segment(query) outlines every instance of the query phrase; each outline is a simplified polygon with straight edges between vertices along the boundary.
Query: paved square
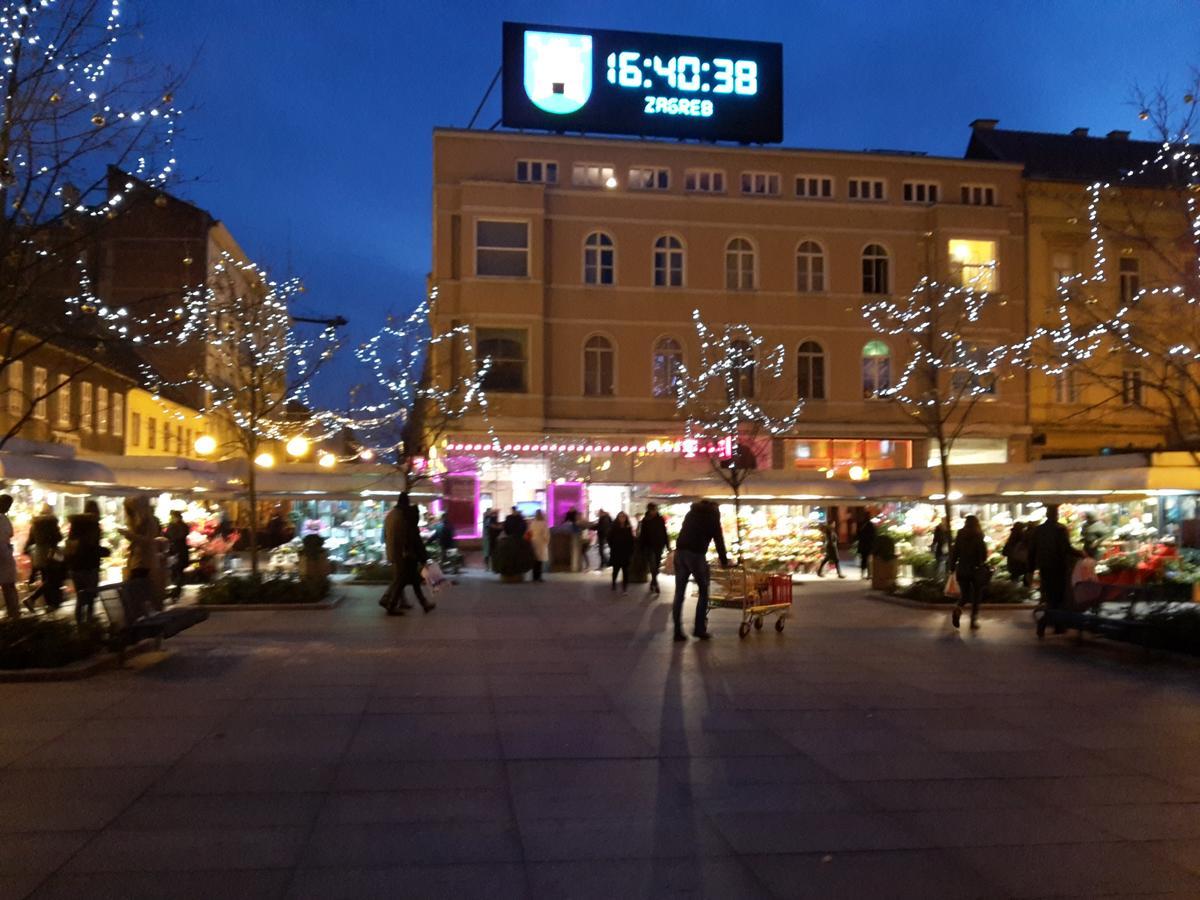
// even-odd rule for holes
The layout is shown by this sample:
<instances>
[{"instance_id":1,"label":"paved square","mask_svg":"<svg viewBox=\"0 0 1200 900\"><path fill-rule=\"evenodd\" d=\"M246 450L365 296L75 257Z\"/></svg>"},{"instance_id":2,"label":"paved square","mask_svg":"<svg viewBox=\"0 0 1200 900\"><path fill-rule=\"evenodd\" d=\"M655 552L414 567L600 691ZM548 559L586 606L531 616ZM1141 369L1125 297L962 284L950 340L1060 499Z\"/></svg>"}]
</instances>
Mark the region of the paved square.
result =
<instances>
[{"instance_id":1,"label":"paved square","mask_svg":"<svg viewBox=\"0 0 1200 900\"><path fill-rule=\"evenodd\" d=\"M713 642L672 643L669 606L636 589L621 598L599 576L551 576L545 585L500 585L493 577L469 576L441 597L434 614L386 618L375 604L376 589L348 588L349 601L332 612L223 612L171 642L174 653L159 665L75 683L0 685L0 898L64 898L663 897L992 897L1200 896L1200 666L1095 642L1035 641L1028 611L986 613L981 633L953 632L944 615L866 600L857 581L804 583L787 629L736 637L736 613L712 614Z\"/></svg>"}]
</instances>

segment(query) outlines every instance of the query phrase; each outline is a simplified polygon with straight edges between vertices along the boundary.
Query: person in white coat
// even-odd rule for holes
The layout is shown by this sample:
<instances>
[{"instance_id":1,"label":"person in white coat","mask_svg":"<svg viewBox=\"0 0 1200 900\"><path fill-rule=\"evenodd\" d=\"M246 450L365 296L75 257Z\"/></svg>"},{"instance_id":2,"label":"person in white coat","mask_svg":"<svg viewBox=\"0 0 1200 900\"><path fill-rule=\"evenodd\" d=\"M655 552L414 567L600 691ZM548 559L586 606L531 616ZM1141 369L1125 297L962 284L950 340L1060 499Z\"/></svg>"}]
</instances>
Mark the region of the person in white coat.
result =
<instances>
[{"instance_id":1,"label":"person in white coat","mask_svg":"<svg viewBox=\"0 0 1200 900\"><path fill-rule=\"evenodd\" d=\"M549 552L550 534L548 524L544 512L539 509L529 524L528 529L528 536L534 556L533 575L533 581L542 581L543 566L548 560Z\"/></svg>"}]
</instances>

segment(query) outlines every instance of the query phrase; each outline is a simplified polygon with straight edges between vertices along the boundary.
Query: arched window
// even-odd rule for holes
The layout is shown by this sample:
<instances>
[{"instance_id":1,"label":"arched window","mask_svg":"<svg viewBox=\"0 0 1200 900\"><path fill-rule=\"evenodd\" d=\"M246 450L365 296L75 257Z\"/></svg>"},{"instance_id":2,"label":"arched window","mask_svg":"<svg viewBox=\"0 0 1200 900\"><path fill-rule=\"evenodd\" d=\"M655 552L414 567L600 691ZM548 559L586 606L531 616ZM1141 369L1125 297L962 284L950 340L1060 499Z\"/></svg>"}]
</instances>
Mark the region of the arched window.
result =
<instances>
[{"instance_id":1,"label":"arched window","mask_svg":"<svg viewBox=\"0 0 1200 900\"><path fill-rule=\"evenodd\" d=\"M652 392L654 397L673 397L683 363L683 353L681 343L672 337L663 337L658 340L654 347L652 361Z\"/></svg>"},{"instance_id":2,"label":"arched window","mask_svg":"<svg viewBox=\"0 0 1200 900\"><path fill-rule=\"evenodd\" d=\"M819 343L812 341L805 341L799 345L797 353L797 389L799 398L809 400L824 400L826 396L825 391L825 361L823 349Z\"/></svg>"},{"instance_id":3,"label":"arched window","mask_svg":"<svg viewBox=\"0 0 1200 900\"><path fill-rule=\"evenodd\" d=\"M752 290L755 286L755 270L754 249L750 242L743 238L734 238L726 245L726 289L731 290Z\"/></svg>"},{"instance_id":4,"label":"arched window","mask_svg":"<svg viewBox=\"0 0 1200 900\"><path fill-rule=\"evenodd\" d=\"M609 234L597 231L589 234L585 240L583 274L584 272L584 283L590 285L611 285L615 283L614 251L614 242Z\"/></svg>"},{"instance_id":5,"label":"arched window","mask_svg":"<svg viewBox=\"0 0 1200 900\"><path fill-rule=\"evenodd\" d=\"M822 248L818 243L811 241L805 241L800 243L797 249L797 291L802 292L822 292L826 290L825 279L825 260Z\"/></svg>"},{"instance_id":6,"label":"arched window","mask_svg":"<svg viewBox=\"0 0 1200 900\"><path fill-rule=\"evenodd\" d=\"M730 400L745 399L752 399L755 394L755 372L756 364L752 345L748 341L742 340L732 341L729 357L729 377L727 383Z\"/></svg>"},{"instance_id":7,"label":"arched window","mask_svg":"<svg viewBox=\"0 0 1200 900\"><path fill-rule=\"evenodd\" d=\"M867 343L864 347L862 353L862 377L863 395L865 399L877 398L890 388L890 352L886 344L881 341L875 340Z\"/></svg>"},{"instance_id":8,"label":"arched window","mask_svg":"<svg viewBox=\"0 0 1200 900\"><path fill-rule=\"evenodd\" d=\"M584 393L588 396L611 396L614 392L614 361L615 353L612 343L604 336L596 335L589 338L584 345Z\"/></svg>"},{"instance_id":9,"label":"arched window","mask_svg":"<svg viewBox=\"0 0 1200 900\"><path fill-rule=\"evenodd\" d=\"M865 247L862 256L862 293L867 294L888 294L889 276L889 257L885 248L877 244L870 244Z\"/></svg>"},{"instance_id":10,"label":"arched window","mask_svg":"<svg viewBox=\"0 0 1200 900\"><path fill-rule=\"evenodd\" d=\"M662 235L656 239L654 246L654 286L659 287L682 287L684 283L684 274L685 258L682 242L676 237L672 235Z\"/></svg>"}]
</instances>

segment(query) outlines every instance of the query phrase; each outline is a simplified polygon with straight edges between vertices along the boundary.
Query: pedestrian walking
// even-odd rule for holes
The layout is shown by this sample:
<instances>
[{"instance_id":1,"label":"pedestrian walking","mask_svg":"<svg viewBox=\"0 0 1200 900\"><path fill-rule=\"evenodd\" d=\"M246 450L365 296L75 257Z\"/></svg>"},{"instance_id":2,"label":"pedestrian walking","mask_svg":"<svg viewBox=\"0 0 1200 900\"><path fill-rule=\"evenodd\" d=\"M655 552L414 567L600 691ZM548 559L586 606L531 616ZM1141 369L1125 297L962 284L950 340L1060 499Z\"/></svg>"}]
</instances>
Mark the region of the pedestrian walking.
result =
<instances>
[{"instance_id":1,"label":"pedestrian walking","mask_svg":"<svg viewBox=\"0 0 1200 900\"><path fill-rule=\"evenodd\" d=\"M126 524L121 533L127 540L129 545L126 562L125 575L127 581L144 580L148 588L145 596L150 606L156 610L161 609L166 585L167 576L162 556L162 528L152 509L149 497L145 495L136 495L125 498L124 505Z\"/></svg>"},{"instance_id":2,"label":"pedestrian walking","mask_svg":"<svg viewBox=\"0 0 1200 900\"><path fill-rule=\"evenodd\" d=\"M1065 601L1072 558L1074 554L1066 528L1058 520L1058 504L1046 506L1046 520L1035 528L1030 545L1030 568L1038 572L1041 597L1048 610L1062 609ZM1055 633L1061 634L1067 629L1061 624L1056 622Z\"/></svg>"},{"instance_id":3,"label":"pedestrian walking","mask_svg":"<svg viewBox=\"0 0 1200 900\"><path fill-rule=\"evenodd\" d=\"M864 511L860 515L857 537L857 552L860 559L860 578L870 578L870 560L874 545L877 530L868 513Z\"/></svg>"},{"instance_id":4,"label":"pedestrian walking","mask_svg":"<svg viewBox=\"0 0 1200 900\"><path fill-rule=\"evenodd\" d=\"M675 593L673 607L674 641L687 641L682 626L682 610L689 577L695 580L699 594L696 605L694 635L697 639L708 640L707 615L710 575L707 554L710 543L715 545L721 565L727 569L729 565L721 525L719 508L712 500L701 500L693 503L682 524L675 546Z\"/></svg>"},{"instance_id":5,"label":"pedestrian walking","mask_svg":"<svg viewBox=\"0 0 1200 900\"><path fill-rule=\"evenodd\" d=\"M823 557L818 567L817 572L818 577L824 577L823 570L826 564L832 564L839 578L845 577L840 568L839 547L836 526L832 523L826 523L821 526L823 547Z\"/></svg>"},{"instance_id":6,"label":"pedestrian walking","mask_svg":"<svg viewBox=\"0 0 1200 900\"><path fill-rule=\"evenodd\" d=\"M935 572L940 576L942 572L951 543L951 535L948 523L942 517L935 527L930 548L935 560Z\"/></svg>"},{"instance_id":7,"label":"pedestrian walking","mask_svg":"<svg viewBox=\"0 0 1200 900\"><path fill-rule=\"evenodd\" d=\"M635 547L635 538L628 515L623 511L619 511L612 522L607 535L609 554L609 561L612 568L612 590L616 590L618 575L620 575L622 592L627 594L629 570Z\"/></svg>"},{"instance_id":8,"label":"pedestrian walking","mask_svg":"<svg viewBox=\"0 0 1200 900\"><path fill-rule=\"evenodd\" d=\"M6 616L10 619L20 618L21 612L19 597L16 587L17 572L12 543L14 531L11 521L7 515L13 503L12 495L0 495L0 590L3 594L5 604Z\"/></svg>"},{"instance_id":9,"label":"pedestrian walking","mask_svg":"<svg viewBox=\"0 0 1200 900\"><path fill-rule=\"evenodd\" d=\"M1081 539L1083 552L1086 557L1097 558L1103 541L1108 537L1108 528L1091 512L1086 512L1081 527Z\"/></svg>"},{"instance_id":10,"label":"pedestrian walking","mask_svg":"<svg viewBox=\"0 0 1200 900\"><path fill-rule=\"evenodd\" d=\"M1002 554L1005 559L1010 579L1013 583L1021 583L1026 582L1029 569L1029 552L1028 533L1029 529L1024 522L1015 522L1002 550Z\"/></svg>"},{"instance_id":11,"label":"pedestrian walking","mask_svg":"<svg viewBox=\"0 0 1200 900\"><path fill-rule=\"evenodd\" d=\"M172 588L171 595L176 601L182 597L185 571L190 563L188 541L190 529L183 519L182 512L175 510L170 513L170 518L164 532L169 557Z\"/></svg>"},{"instance_id":12,"label":"pedestrian walking","mask_svg":"<svg viewBox=\"0 0 1200 900\"><path fill-rule=\"evenodd\" d=\"M598 512L597 518L592 527L596 534L596 540L598 551L598 571L602 571L609 563L608 547L609 535L612 525L612 519L602 507Z\"/></svg>"},{"instance_id":13,"label":"pedestrian walking","mask_svg":"<svg viewBox=\"0 0 1200 900\"><path fill-rule=\"evenodd\" d=\"M32 612L38 598L44 598L47 610L55 610L61 605L63 580L59 548L63 538L57 518L50 504L44 504L32 521L24 552L30 558L31 568L29 584L39 581L38 587L25 599L25 607Z\"/></svg>"},{"instance_id":14,"label":"pedestrian walking","mask_svg":"<svg viewBox=\"0 0 1200 900\"><path fill-rule=\"evenodd\" d=\"M491 562L496 542L501 531L498 519L498 511L494 508L489 508L482 518L482 545L485 569L491 570Z\"/></svg>"},{"instance_id":15,"label":"pedestrian walking","mask_svg":"<svg viewBox=\"0 0 1200 900\"><path fill-rule=\"evenodd\" d=\"M92 621L94 605L99 590L101 561L109 552L101 546L100 511L96 500L87 500L82 513L71 516L68 521L68 531L65 553L65 560L75 592L75 618L77 626L83 627Z\"/></svg>"},{"instance_id":16,"label":"pedestrian walking","mask_svg":"<svg viewBox=\"0 0 1200 900\"><path fill-rule=\"evenodd\" d=\"M550 533L545 514L542 510L538 509L529 524L528 537L534 557L532 580L536 582L542 582L544 566L548 561L549 555Z\"/></svg>"},{"instance_id":17,"label":"pedestrian walking","mask_svg":"<svg viewBox=\"0 0 1200 900\"><path fill-rule=\"evenodd\" d=\"M670 549L665 520L659 512L657 504L649 503L638 530L637 540L639 549L645 560L650 578L648 593L661 594L658 578L661 568L662 554Z\"/></svg>"},{"instance_id":18,"label":"pedestrian walking","mask_svg":"<svg viewBox=\"0 0 1200 900\"><path fill-rule=\"evenodd\" d=\"M449 512L444 512L440 519L437 536L441 562L443 566L448 566L455 547L456 538L454 525L451 521Z\"/></svg>"},{"instance_id":19,"label":"pedestrian walking","mask_svg":"<svg viewBox=\"0 0 1200 900\"><path fill-rule=\"evenodd\" d=\"M404 598L404 588L411 586L418 601L426 614L436 608L436 604L427 600L423 592L421 567L428 561L428 553L420 533L418 509L410 504L408 493L404 492L399 495L396 506L387 514L384 525L384 538L388 561L393 565L393 582L380 602L390 615L403 615L403 610L412 607Z\"/></svg>"},{"instance_id":20,"label":"pedestrian walking","mask_svg":"<svg viewBox=\"0 0 1200 900\"><path fill-rule=\"evenodd\" d=\"M990 569L987 564L989 551L977 516L968 514L951 547L949 566L955 575L960 591L960 595L952 612L952 623L955 628L959 627L962 610L967 603L971 605L971 629L979 629L978 608L985 588L990 578Z\"/></svg>"}]
</instances>

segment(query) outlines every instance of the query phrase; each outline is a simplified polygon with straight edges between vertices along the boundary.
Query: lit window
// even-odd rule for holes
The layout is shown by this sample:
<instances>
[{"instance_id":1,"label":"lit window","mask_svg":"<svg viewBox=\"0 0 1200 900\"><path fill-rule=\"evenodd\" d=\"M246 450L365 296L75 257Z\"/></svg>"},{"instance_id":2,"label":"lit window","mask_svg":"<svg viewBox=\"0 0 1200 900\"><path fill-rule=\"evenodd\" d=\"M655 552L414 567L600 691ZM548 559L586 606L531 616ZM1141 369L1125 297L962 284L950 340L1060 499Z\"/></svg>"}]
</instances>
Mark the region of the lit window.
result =
<instances>
[{"instance_id":1,"label":"lit window","mask_svg":"<svg viewBox=\"0 0 1200 900\"><path fill-rule=\"evenodd\" d=\"M10 416L21 417L24 413L25 396L24 381L24 369L23 362L19 360L9 361L7 376L8 383L7 394L7 406Z\"/></svg>"},{"instance_id":2,"label":"lit window","mask_svg":"<svg viewBox=\"0 0 1200 900\"><path fill-rule=\"evenodd\" d=\"M108 434L109 410L109 396L108 389L103 386L98 386L96 393L96 429L98 433L104 434Z\"/></svg>"},{"instance_id":3,"label":"lit window","mask_svg":"<svg viewBox=\"0 0 1200 900\"><path fill-rule=\"evenodd\" d=\"M526 277L528 273L528 223L512 221L478 220L476 224L476 274L481 276Z\"/></svg>"},{"instance_id":4,"label":"lit window","mask_svg":"<svg viewBox=\"0 0 1200 900\"><path fill-rule=\"evenodd\" d=\"M996 204L996 191L994 186L978 184L963 184L961 188L961 202L968 205L987 206L992 206Z\"/></svg>"},{"instance_id":5,"label":"lit window","mask_svg":"<svg viewBox=\"0 0 1200 900\"><path fill-rule=\"evenodd\" d=\"M670 186L670 169L665 167L631 167L629 171L628 188L635 190L668 190Z\"/></svg>"},{"instance_id":6,"label":"lit window","mask_svg":"<svg viewBox=\"0 0 1200 900\"><path fill-rule=\"evenodd\" d=\"M611 236L603 232L593 232L585 238L584 257L584 283L591 285L614 285L614 244Z\"/></svg>"},{"instance_id":7,"label":"lit window","mask_svg":"<svg viewBox=\"0 0 1200 900\"><path fill-rule=\"evenodd\" d=\"M682 242L676 237L672 235L662 235L656 239L654 247L654 286L659 287L682 287L684 283L684 270L685 260Z\"/></svg>"},{"instance_id":8,"label":"lit window","mask_svg":"<svg viewBox=\"0 0 1200 900\"><path fill-rule=\"evenodd\" d=\"M889 257L885 248L877 244L869 244L864 249L862 256L862 293L867 294L887 294L889 283Z\"/></svg>"},{"instance_id":9,"label":"lit window","mask_svg":"<svg viewBox=\"0 0 1200 900\"><path fill-rule=\"evenodd\" d=\"M797 353L797 390L799 399L814 400L825 400L825 361L823 349L818 342L807 341L800 344Z\"/></svg>"},{"instance_id":10,"label":"lit window","mask_svg":"<svg viewBox=\"0 0 1200 900\"><path fill-rule=\"evenodd\" d=\"M71 424L71 412L72 386L68 374L60 373L58 377L58 386L55 394L56 408L56 421L59 428L69 428Z\"/></svg>"},{"instance_id":11,"label":"lit window","mask_svg":"<svg viewBox=\"0 0 1200 900\"><path fill-rule=\"evenodd\" d=\"M46 398L48 391L48 371L43 367L36 365L33 369L33 377L32 394L34 401L33 418L45 421L48 417L48 406Z\"/></svg>"},{"instance_id":12,"label":"lit window","mask_svg":"<svg viewBox=\"0 0 1200 900\"><path fill-rule=\"evenodd\" d=\"M1125 406L1142 406L1144 398L1144 388L1143 375L1140 369L1132 368L1125 368L1122 373L1122 401Z\"/></svg>"},{"instance_id":13,"label":"lit window","mask_svg":"<svg viewBox=\"0 0 1200 900\"><path fill-rule=\"evenodd\" d=\"M998 290L998 282L997 244L993 241L951 239L948 246L950 261L950 269L953 282L959 286L982 292Z\"/></svg>"},{"instance_id":14,"label":"lit window","mask_svg":"<svg viewBox=\"0 0 1200 900\"><path fill-rule=\"evenodd\" d=\"M91 382L83 381L80 386L80 420L79 427L84 431L91 431L93 426L93 392Z\"/></svg>"},{"instance_id":15,"label":"lit window","mask_svg":"<svg viewBox=\"0 0 1200 900\"><path fill-rule=\"evenodd\" d=\"M730 290L750 290L755 288L755 267L754 250L749 241L743 238L733 238L726 246L726 288Z\"/></svg>"},{"instance_id":16,"label":"lit window","mask_svg":"<svg viewBox=\"0 0 1200 900\"><path fill-rule=\"evenodd\" d=\"M730 344L728 392L730 400L751 399L755 396L755 373L756 365L753 348L749 341L742 340L735 340Z\"/></svg>"},{"instance_id":17,"label":"lit window","mask_svg":"<svg viewBox=\"0 0 1200 900\"><path fill-rule=\"evenodd\" d=\"M926 182L906 181L903 185L903 200L908 203L927 204L936 204L939 199L939 185L934 182Z\"/></svg>"},{"instance_id":18,"label":"lit window","mask_svg":"<svg viewBox=\"0 0 1200 900\"><path fill-rule=\"evenodd\" d=\"M656 342L652 360L652 392L654 397L673 397L680 377L683 364L683 354L681 344L673 338L665 337Z\"/></svg>"},{"instance_id":19,"label":"lit window","mask_svg":"<svg viewBox=\"0 0 1200 900\"><path fill-rule=\"evenodd\" d=\"M612 344L606 337L596 335L588 339L584 347L584 393L588 396L612 396L614 392L614 368L615 354Z\"/></svg>"},{"instance_id":20,"label":"lit window","mask_svg":"<svg viewBox=\"0 0 1200 900\"><path fill-rule=\"evenodd\" d=\"M723 193L725 189L725 176L723 170L713 169L688 169L685 173L685 190L689 192L716 193Z\"/></svg>"},{"instance_id":21,"label":"lit window","mask_svg":"<svg viewBox=\"0 0 1200 900\"><path fill-rule=\"evenodd\" d=\"M476 328L476 353L478 361L491 360L481 386L488 391L512 393L526 393L526 349L527 334L524 330L508 329Z\"/></svg>"},{"instance_id":22,"label":"lit window","mask_svg":"<svg viewBox=\"0 0 1200 900\"><path fill-rule=\"evenodd\" d=\"M825 176L800 175L795 178L795 193L797 198L816 199L831 199L833 195L833 178Z\"/></svg>"},{"instance_id":23,"label":"lit window","mask_svg":"<svg viewBox=\"0 0 1200 900\"><path fill-rule=\"evenodd\" d=\"M825 260L823 250L818 243L811 241L805 241L800 243L797 249L797 290L802 293L815 292L822 292L826 290L825 279Z\"/></svg>"},{"instance_id":24,"label":"lit window","mask_svg":"<svg viewBox=\"0 0 1200 900\"><path fill-rule=\"evenodd\" d=\"M1078 394L1074 369L1068 369L1054 377L1054 398L1056 404L1075 404L1078 400Z\"/></svg>"},{"instance_id":25,"label":"lit window","mask_svg":"<svg viewBox=\"0 0 1200 900\"><path fill-rule=\"evenodd\" d=\"M743 172L741 176L741 190L742 194L773 196L780 194L780 174L770 172Z\"/></svg>"},{"instance_id":26,"label":"lit window","mask_svg":"<svg viewBox=\"0 0 1200 900\"><path fill-rule=\"evenodd\" d=\"M516 180L519 182L553 184L557 183L557 163L549 160L543 160L521 159L516 162Z\"/></svg>"},{"instance_id":27,"label":"lit window","mask_svg":"<svg viewBox=\"0 0 1200 900\"><path fill-rule=\"evenodd\" d=\"M881 341L870 341L864 347L862 353L862 379L863 395L865 399L871 399L880 398L882 394L890 389L890 352L886 344Z\"/></svg>"},{"instance_id":28,"label":"lit window","mask_svg":"<svg viewBox=\"0 0 1200 900\"><path fill-rule=\"evenodd\" d=\"M1122 257L1119 261L1119 293L1120 299L1123 304L1131 303L1137 296L1140 290L1140 263L1138 257Z\"/></svg>"},{"instance_id":29,"label":"lit window","mask_svg":"<svg viewBox=\"0 0 1200 900\"><path fill-rule=\"evenodd\" d=\"M886 199L885 181L879 179L853 178L848 180L847 195L850 200L871 201L882 201Z\"/></svg>"},{"instance_id":30,"label":"lit window","mask_svg":"<svg viewBox=\"0 0 1200 900\"><path fill-rule=\"evenodd\" d=\"M124 395L120 393L115 392L111 394L111 432L113 436L119 437L123 437L124 433L124 417L125 413L124 402Z\"/></svg>"},{"instance_id":31,"label":"lit window","mask_svg":"<svg viewBox=\"0 0 1200 900\"><path fill-rule=\"evenodd\" d=\"M616 188L615 167L610 164L586 163L575 163L572 172L572 183L579 187L604 188Z\"/></svg>"}]
</instances>

